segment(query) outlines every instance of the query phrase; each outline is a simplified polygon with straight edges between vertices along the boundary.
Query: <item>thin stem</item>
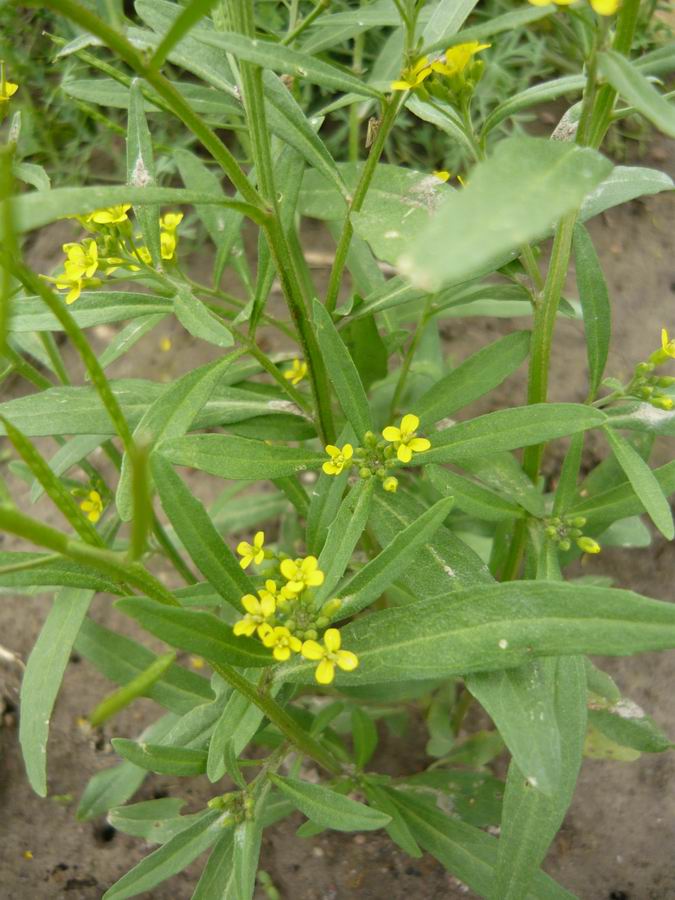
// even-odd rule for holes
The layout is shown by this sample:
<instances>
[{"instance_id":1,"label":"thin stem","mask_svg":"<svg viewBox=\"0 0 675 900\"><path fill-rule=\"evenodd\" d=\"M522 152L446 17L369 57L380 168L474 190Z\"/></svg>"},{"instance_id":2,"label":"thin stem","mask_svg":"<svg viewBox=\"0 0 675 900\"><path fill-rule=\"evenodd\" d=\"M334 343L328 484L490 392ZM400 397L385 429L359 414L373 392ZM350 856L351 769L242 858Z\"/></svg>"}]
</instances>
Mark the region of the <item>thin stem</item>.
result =
<instances>
[{"instance_id":1,"label":"thin stem","mask_svg":"<svg viewBox=\"0 0 675 900\"><path fill-rule=\"evenodd\" d=\"M296 25L292 29L280 42L281 45L289 45L308 27L312 24L319 15L328 7L330 0L319 0L315 8Z\"/></svg>"},{"instance_id":2,"label":"thin stem","mask_svg":"<svg viewBox=\"0 0 675 900\"><path fill-rule=\"evenodd\" d=\"M387 138L403 101L404 94L399 94L392 97L386 105L382 119L368 157L365 163L346 215L338 244L334 261L331 271L325 304L328 311L332 313L336 305L353 233L351 214L360 211L364 202Z\"/></svg>"},{"instance_id":3,"label":"thin stem","mask_svg":"<svg viewBox=\"0 0 675 900\"><path fill-rule=\"evenodd\" d=\"M338 775L342 774L342 767L339 761L328 749L304 731L288 713L271 697L258 691L256 687L233 668L209 660L214 671L229 684L259 708L267 717L288 739L300 751L314 760L331 774Z\"/></svg>"},{"instance_id":4,"label":"thin stem","mask_svg":"<svg viewBox=\"0 0 675 900\"><path fill-rule=\"evenodd\" d=\"M405 355L401 369L392 398L390 409L390 420L394 418L399 408L400 401L402 399L411 365L423 334L428 320L429 312L434 295L430 294L427 297L424 310Z\"/></svg>"}]
</instances>

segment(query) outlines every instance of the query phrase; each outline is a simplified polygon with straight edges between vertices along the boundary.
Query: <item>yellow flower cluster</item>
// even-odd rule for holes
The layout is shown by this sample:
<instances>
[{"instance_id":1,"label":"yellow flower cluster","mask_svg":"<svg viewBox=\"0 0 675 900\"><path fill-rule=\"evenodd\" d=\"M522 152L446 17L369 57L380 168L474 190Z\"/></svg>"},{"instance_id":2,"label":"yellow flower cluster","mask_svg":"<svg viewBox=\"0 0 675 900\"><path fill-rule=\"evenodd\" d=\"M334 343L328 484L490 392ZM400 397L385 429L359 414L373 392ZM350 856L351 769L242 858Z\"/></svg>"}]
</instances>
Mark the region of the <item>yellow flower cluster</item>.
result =
<instances>
[{"instance_id":1,"label":"yellow flower cluster","mask_svg":"<svg viewBox=\"0 0 675 900\"><path fill-rule=\"evenodd\" d=\"M318 609L313 597L313 589L323 584L325 577L315 556L293 559L265 548L264 531L256 532L252 543L242 541L237 548L243 568L253 565L261 565L266 559L273 561L271 573L285 581L280 588L276 579L265 577L264 586L257 590L257 596L246 594L241 599L245 615L234 624L233 633L237 636L257 636L264 646L270 649L275 660L285 662L294 654L301 654L305 659L317 662L315 677L319 684L329 684L334 680L336 667L346 671L353 671L358 665L358 658L353 652L341 649L341 637L338 628L327 628L323 636L323 643L318 642L318 631L327 627L331 618L340 607L341 601L337 599L330 600Z\"/></svg>"},{"instance_id":2,"label":"yellow flower cluster","mask_svg":"<svg viewBox=\"0 0 675 900\"><path fill-rule=\"evenodd\" d=\"M326 475L338 475L353 465L358 466L360 478L368 478L375 475L381 479L384 490L395 493L399 481L392 475L388 474L388 470L400 464L408 464L412 459L414 454L424 452L431 447L431 443L427 438L419 437L417 433L420 423L419 417L413 414L406 414L398 426L388 425L382 432L383 442L369 431L364 437L364 447L355 448L348 442L341 448L334 445L326 445L325 450L329 458L321 467Z\"/></svg>"},{"instance_id":3,"label":"yellow flower cluster","mask_svg":"<svg viewBox=\"0 0 675 900\"><path fill-rule=\"evenodd\" d=\"M556 516L544 520L546 536L552 541L557 544L560 550L564 552L570 549L573 541L582 552L590 554L598 554L601 550L601 546L592 538L583 534L581 530L586 523L586 517L562 517Z\"/></svg>"},{"instance_id":4,"label":"yellow flower cluster","mask_svg":"<svg viewBox=\"0 0 675 900\"><path fill-rule=\"evenodd\" d=\"M4 62L0 61L0 108L5 104L7 104L10 98L15 94L18 89L18 84L6 80Z\"/></svg>"},{"instance_id":5,"label":"yellow flower cluster","mask_svg":"<svg viewBox=\"0 0 675 900\"><path fill-rule=\"evenodd\" d=\"M390 87L392 91L406 91L418 89L428 77L435 73L448 77L461 76L465 71L476 54L485 49L489 48L491 44L482 44L477 41L472 41L449 48L439 57L434 59L424 56L403 70L399 79L392 82Z\"/></svg>"},{"instance_id":6,"label":"yellow flower cluster","mask_svg":"<svg viewBox=\"0 0 675 900\"><path fill-rule=\"evenodd\" d=\"M590 4L592 8L598 15L605 16L610 16L616 13L620 5L620 0L590 0ZM577 0L527 0L531 5L540 6L546 6L553 1L556 5L563 6L569 6Z\"/></svg>"},{"instance_id":7,"label":"yellow flower cluster","mask_svg":"<svg viewBox=\"0 0 675 900\"><path fill-rule=\"evenodd\" d=\"M109 275L121 268L133 272L139 271L142 266L152 266L152 257L146 245L137 246L132 239L133 226L128 216L132 204L127 203L100 209L75 217L86 230L96 236L77 243L65 243L62 250L66 256L63 265L63 272L54 277L42 276L47 280L53 282L59 290L67 290L66 301L69 305L78 299L83 289L101 286L101 278L95 275ZM160 217L161 258L166 261L175 258L177 243L177 229L183 217L182 213L169 212Z\"/></svg>"}]
</instances>

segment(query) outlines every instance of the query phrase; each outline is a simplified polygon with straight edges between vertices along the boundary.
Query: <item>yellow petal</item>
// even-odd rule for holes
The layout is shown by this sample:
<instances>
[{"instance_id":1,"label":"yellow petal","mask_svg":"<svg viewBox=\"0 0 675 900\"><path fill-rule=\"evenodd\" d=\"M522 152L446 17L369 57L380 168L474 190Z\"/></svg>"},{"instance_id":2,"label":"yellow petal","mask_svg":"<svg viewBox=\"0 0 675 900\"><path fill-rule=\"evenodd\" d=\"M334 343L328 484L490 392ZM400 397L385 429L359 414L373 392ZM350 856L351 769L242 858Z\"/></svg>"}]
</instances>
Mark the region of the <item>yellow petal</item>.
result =
<instances>
[{"instance_id":1,"label":"yellow petal","mask_svg":"<svg viewBox=\"0 0 675 900\"><path fill-rule=\"evenodd\" d=\"M239 636L243 635L248 636L252 635L256 628L256 624L248 618L244 618L235 623L233 630L234 636Z\"/></svg>"},{"instance_id":2,"label":"yellow petal","mask_svg":"<svg viewBox=\"0 0 675 900\"><path fill-rule=\"evenodd\" d=\"M325 450L330 457L334 459L340 455L340 450L337 446L333 445L326 445Z\"/></svg>"},{"instance_id":3,"label":"yellow petal","mask_svg":"<svg viewBox=\"0 0 675 900\"><path fill-rule=\"evenodd\" d=\"M400 444L397 451L397 456L399 460L404 463L408 463L412 458L412 451L408 445Z\"/></svg>"},{"instance_id":4,"label":"yellow petal","mask_svg":"<svg viewBox=\"0 0 675 900\"><path fill-rule=\"evenodd\" d=\"M274 648L273 654L274 658L282 662L287 660L290 658L291 652L290 648L285 646L278 646Z\"/></svg>"},{"instance_id":5,"label":"yellow petal","mask_svg":"<svg viewBox=\"0 0 675 900\"><path fill-rule=\"evenodd\" d=\"M390 90L395 91L406 91L410 89L411 85L406 81L402 80L392 81L390 85Z\"/></svg>"},{"instance_id":6,"label":"yellow petal","mask_svg":"<svg viewBox=\"0 0 675 900\"><path fill-rule=\"evenodd\" d=\"M358 667L359 663L358 657L352 651L340 650L337 655L337 665L344 671L352 671Z\"/></svg>"},{"instance_id":7,"label":"yellow petal","mask_svg":"<svg viewBox=\"0 0 675 900\"><path fill-rule=\"evenodd\" d=\"M261 549L264 544L264 531L257 531L254 537L253 546L257 549Z\"/></svg>"},{"instance_id":8,"label":"yellow petal","mask_svg":"<svg viewBox=\"0 0 675 900\"><path fill-rule=\"evenodd\" d=\"M333 681L335 673L335 667L333 662L327 659L322 659L315 672L316 681L320 684L329 684Z\"/></svg>"},{"instance_id":9,"label":"yellow petal","mask_svg":"<svg viewBox=\"0 0 675 900\"><path fill-rule=\"evenodd\" d=\"M289 645L292 651L297 653L301 651L302 645L302 641L294 635L289 638Z\"/></svg>"},{"instance_id":10,"label":"yellow petal","mask_svg":"<svg viewBox=\"0 0 675 900\"><path fill-rule=\"evenodd\" d=\"M426 451L431 447L431 443L428 439L424 438L414 438L407 443L409 447L412 451L417 453Z\"/></svg>"},{"instance_id":11,"label":"yellow petal","mask_svg":"<svg viewBox=\"0 0 675 900\"><path fill-rule=\"evenodd\" d=\"M350 444L345 444L342 450L342 455L345 460L351 459L353 455L353 446Z\"/></svg>"},{"instance_id":12,"label":"yellow petal","mask_svg":"<svg viewBox=\"0 0 675 900\"><path fill-rule=\"evenodd\" d=\"M342 469L342 466L338 466L334 463L329 461L322 464L322 468L323 472L328 475L339 475Z\"/></svg>"},{"instance_id":13,"label":"yellow petal","mask_svg":"<svg viewBox=\"0 0 675 900\"><path fill-rule=\"evenodd\" d=\"M294 561L290 559L286 559L281 562L280 567L281 574L289 581L293 581L296 577L297 573L297 567Z\"/></svg>"},{"instance_id":14,"label":"yellow petal","mask_svg":"<svg viewBox=\"0 0 675 900\"><path fill-rule=\"evenodd\" d=\"M260 606L260 611L265 618L270 617L275 612L276 604L273 596L268 593L264 593L261 599Z\"/></svg>"},{"instance_id":15,"label":"yellow petal","mask_svg":"<svg viewBox=\"0 0 675 900\"><path fill-rule=\"evenodd\" d=\"M305 576L304 580L307 585L313 587L319 586L323 583L325 578L324 573L318 570Z\"/></svg>"},{"instance_id":16,"label":"yellow petal","mask_svg":"<svg viewBox=\"0 0 675 900\"><path fill-rule=\"evenodd\" d=\"M339 651L341 644L341 636L339 630L335 628L329 628L324 635L324 642L328 650L333 653Z\"/></svg>"},{"instance_id":17,"label":"yellow petal","mask_svg":"<svg viewBox=\"0 0 675 900\"><path fill-rule=\"evenodd\" d=\"M402 418L400 429L403 434L408 434L416 431L420 423L419 417L413 414L407 414Z\"/></svg>"},{"instance_id":18,"label":"yellow petal","mask_svg":"<svg viewBox=\"0 0 675 900\"><path fill-rule=\"evenodd\" d=\"M324 656L324 648L317 642L313 640L307 640L302 644L301 651L304 658L314 661L322 659Z\"/></svg>"},{"instance_id":19,"label":"yellow petal","mask_svg":"<svg viewBox=\"0 0 675 900\"><path fill-rule=\"evenodd\" d=\"M401 441L401 433L400 429L394 426L388 426L383 430L382 434L385 440L391 442Z\"/></svg>"},{"instance_id":20,"label":"yellow petal","mask_svg":"<svg viewBox=\"0 0 675 900\"><path fill-rule=\"evenodd\" d=\"M257 615L260 611L260 604L257 598L254 595L249 594L242 596L241 601L242 605L247 612L252 615Z\"/></svg>"}]
</instances>

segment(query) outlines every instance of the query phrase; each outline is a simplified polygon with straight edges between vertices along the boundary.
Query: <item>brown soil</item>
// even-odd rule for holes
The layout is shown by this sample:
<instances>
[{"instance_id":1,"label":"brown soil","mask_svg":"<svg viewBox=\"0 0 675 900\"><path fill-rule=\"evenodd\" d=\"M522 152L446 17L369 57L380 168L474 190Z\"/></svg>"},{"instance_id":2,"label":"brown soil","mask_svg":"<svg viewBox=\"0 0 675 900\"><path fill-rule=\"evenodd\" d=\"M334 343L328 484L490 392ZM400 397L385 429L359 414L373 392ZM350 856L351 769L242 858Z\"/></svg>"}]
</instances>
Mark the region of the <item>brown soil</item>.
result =
<instances>
[{"instance_id":1,"label":"brown soil","mask_svg":"<svg viewBox=\"0 0 675 900\"><path fill-rule=\"evenodd\" d=\"M69 897L73 900L94 900L148 851L148 845L110 829L104 821L78 823L74 816L75 804L89 776L112 763L110 737L135 733L158 712L150 701L141 701L94 740L77 728L76 719L90 710L110 686L87 662L72 658L52 722L49 750L50 799L39 800L27 786L18 746L16 725L20 666L0 662L0 694L6 705L0 728L0 799L5 827L1 848L0 899L15 900ZM573 806L545 864L548 872L583 900L664 900L675 897L675 756L646 754L632 764L586 760ZM352 835L326 834L306 841L293 835L302 817L295 816L265 833L261 863L285 898L296 900L435 900L473 896L428 855L419 861L409 859L380 834ZM591 224L614 302L614 338L607 373L621 377L653 349L663 324L675 327L671 311L675 282L672 254L673 205L665 194L613 210ZM675 736L674 652L602 661L627 695L650 712L665 731ZM608 551L590 561L587 569L612 575L618 584L656 598L675 600L673 581L674 548L657 539L648 551ZM203 360L194 358L194 345L180 329L165 323L162 335L171 335L175 347L169 355L159 350L159 333L146 337L129 359L111 369L111 374L170 378ZM585 392L585 360L580 324L561 320L558 330L550 399L582 400ZM0 611L1 645L26 659L49 607L49 597L19 598L4 596ZM443 332L449 354L457 362L503 333L528 324L479 318L445 321ZM422 763L425 736L419 727L403 741L385 740L375 763L388 771L409 771ZM187 798L190 810L200 808L213 790L205 781L149 777L136 799L149 799L161 792ZM147 895L159 900L188 900L202 861ZM522 402L525 377L521 374L470 412ZM33 247L33 261L46 272L55 259L54 250L66 236L46 230ZM675 172L674 146L658 141L643 163ZM99 620L132 633L132 627L111 609L106 597L97 597L93 612ZM323 238L308 234L312 247L324 254L329 246ZM592 446L588 463L605 452L599 442ZM34 511L49 520L53 513L42 503ZM105 344L111 332L100 328L96 338ZM207 482L199 490L208 494Z\"/></svg>"}]
</instances>

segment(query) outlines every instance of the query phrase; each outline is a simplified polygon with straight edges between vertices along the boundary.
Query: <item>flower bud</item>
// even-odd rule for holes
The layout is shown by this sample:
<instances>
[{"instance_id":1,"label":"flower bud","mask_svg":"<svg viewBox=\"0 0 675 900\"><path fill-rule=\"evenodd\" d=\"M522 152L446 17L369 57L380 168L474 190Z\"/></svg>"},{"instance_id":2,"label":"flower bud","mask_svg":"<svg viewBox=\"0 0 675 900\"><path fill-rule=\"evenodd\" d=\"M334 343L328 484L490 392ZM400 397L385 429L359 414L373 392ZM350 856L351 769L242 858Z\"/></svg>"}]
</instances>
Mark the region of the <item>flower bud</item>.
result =
<instances>
[{"instance_id":1,"label":"flower bud","mask_svg":"<svg viewBox=\"0 0 675 900\"><path fill-rule=\"evenodd\" d=\"M551 525L550 525L545 528L545 532L548 537L553 538L557 537L558 532L555 526Z\"/></svg>"},{"instance_id":2,"label":"flower bud","mask_svg":"<svg viewBox=\"0 0 675 900\"><path fill-rule=\"evenodd\" d=\"M314 629L307 629L304 634L304 638L307 640L316 640L318 636L318 632Z\"/></svg>"},{"instance_id":3,"label":"flower bud","mask_svg":"<svg viewBox=\"0 0 675 900\"><path fill-rule=\"evenodd\" d=\"M388 476L383 481L383 487L385 491L390 492L396 492L398 485L398 480L392 476Z\"/></svg>"},{"instance_id":4,"label":"flower bud","mask_svg":"<svg viewBox=\"0 0 675 900\"><path fill-rule=\"evenodd\" d=\"M585 517L580 516L572 519L571 523L574 527L581 528L586 524L587 520Z\"/></svg>"},{"instance_id":5,"label":"flower bud","mask_svg":"<svg viewBox=\"0 0 675 900\"><path fill-rule=\"evenodd\" d=\"M320 611L321 615L330 619L335 615L342 605L342 600L339 598L334 598L323 604Z\"/></svg>"},{"instance_id":6,"label":"flower bud","mask_svg":"<svg viewBox=\"0 0 675 900\"><path fill-rule=\"evenodd\" d=\"M360 468L359 472L359 476L363 479L367 479L371 477L372 473L371 469L364 466L364 467Z\"/></svg>"},{"instance_id":7,"label":"flower bud","mask_svg":"<svg viewBox=\"0 0 675 900\"><path fill-rule=\"evenodd\" d=\"M579 537L576 542L579 549L586 553L593 554L598 554L601 550L601 546L592 538L587 536Z\"/></svg>"},{"instance_id":8,"label":"flower bud","mask_svg":"<svg viewBox=\"0 0 675 900\"><path fill-rule=\"evenodd\" d=\"M673 399L665 395L659 395L655 397L652 397L650 401L652 405L656 407L664 410L669 411L673 409Z\"/></svg>"},{"instance_id":9,"label":"flower bud","mask_svg":"<svg viewBox=\"0 0 675 900\"><path fill-rule=\"evenodd\" d=\"M561 551L567 551L569 550L571 546L571 542L569 540L565 539L566 540L561 540L559 543L559 547Z\"/></svg>"},{"instance_id":10,"label":"flower bud","mask_svg":"<svg viewBox=\"0 0 675 900\"><path fill-rule=\"evenodd\" d=\"M653 362L640 362L635 368L635 374L639 376L648 374L654 370L655 366Z\"/></svg>"}]
</instances>

